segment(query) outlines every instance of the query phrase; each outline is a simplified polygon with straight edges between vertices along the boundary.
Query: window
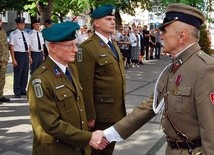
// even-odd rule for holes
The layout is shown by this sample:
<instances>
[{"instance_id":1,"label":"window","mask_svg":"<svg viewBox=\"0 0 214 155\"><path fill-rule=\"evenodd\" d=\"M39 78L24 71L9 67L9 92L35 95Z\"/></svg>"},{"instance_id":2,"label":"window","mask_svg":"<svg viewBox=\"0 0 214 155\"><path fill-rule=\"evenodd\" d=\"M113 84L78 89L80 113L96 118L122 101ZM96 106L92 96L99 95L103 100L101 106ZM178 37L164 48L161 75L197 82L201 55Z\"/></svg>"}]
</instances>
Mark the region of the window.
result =
<instances>
[{"instance_id":1,"label":"window","mask_svg":"<svg viewBox=\"0 0 214 155\"><path fill-rule=\"evenodd\" d=\"M0 14L0 18L1 17L3 22L8 22L8 11L4 11L6 12Z\"/></svg>"}]
</instances>

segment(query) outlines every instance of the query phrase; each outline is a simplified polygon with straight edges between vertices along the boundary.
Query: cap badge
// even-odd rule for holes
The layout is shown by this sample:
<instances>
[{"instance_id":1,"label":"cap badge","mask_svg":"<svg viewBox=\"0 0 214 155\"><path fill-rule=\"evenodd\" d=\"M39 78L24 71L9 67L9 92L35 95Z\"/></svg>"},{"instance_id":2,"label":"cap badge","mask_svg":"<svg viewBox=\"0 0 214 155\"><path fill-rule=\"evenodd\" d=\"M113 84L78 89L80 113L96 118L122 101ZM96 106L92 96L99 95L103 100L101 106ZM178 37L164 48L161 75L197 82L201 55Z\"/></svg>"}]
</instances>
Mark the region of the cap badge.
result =
<instances>
[{"instance_id":1,"label":"cap badge","mask_svg":"<svg viewBox=\"0 0 214 155\"><path fill-rule=\"evenodd\" d=\"M115 11L117 10L113 9L112 10L112 15L115 15Z\"/></svg>"}]
</instances>

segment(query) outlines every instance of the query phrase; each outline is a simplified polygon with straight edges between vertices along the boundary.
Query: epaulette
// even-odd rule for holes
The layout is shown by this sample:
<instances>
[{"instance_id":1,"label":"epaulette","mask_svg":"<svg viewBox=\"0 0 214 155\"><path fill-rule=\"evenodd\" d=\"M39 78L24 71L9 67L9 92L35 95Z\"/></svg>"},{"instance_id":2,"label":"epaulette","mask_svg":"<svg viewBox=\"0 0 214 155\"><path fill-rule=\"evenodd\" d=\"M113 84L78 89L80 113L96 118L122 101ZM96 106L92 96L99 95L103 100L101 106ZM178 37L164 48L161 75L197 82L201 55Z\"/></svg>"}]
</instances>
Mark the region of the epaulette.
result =
<instances>
[{"instance_id":1,"label":"epaulette","mask_svg":"<svg viewBox=\"0 0 214 155\"><path fill-rule=\"evenodd\" d=\"M197 54L199 58L201 58L206 64L210 65L214 64L214 59L210 56L206 54L202 51L199 51Z\"/></svg>"},{"instance_id":2,"label":"epaulette","mask_svg":"<svg viewBox=\"0 0 214 155\"><path fill-rule=\"evenodd\" d=\"M16 34L18 32L15 30L10 33L12 34Z\"/></svg>"},{"instance_id":3,"label":"epaulette","mask_svg":"<svg viewBox=\"0 0 214 155\"><path fill-rule=\"evenodd\" d=\"M46 65L41 65L35 72L35 74L41 74L47 70L48 70L48 67L44 66Z\"/></svg>"},{"instance_id":4,"label":"epaulette","mask_svg":"<svg viewBox=\"0 0 214 155\"><path fill-rule=\"evenodd\" d=\"M81 44L83 45L88 43L92 41L92 39L90 38L86 40Z\"/></svg>"},{"instance_id":5,"label":"epaulette","mask_svg":"<svg viewBox=\"0 0 214 155\"><path fill-rule=\"evenodd\" d=\"M32 31L31 31L27 34L32 34L34 32Z\"/></svg>"}]
</instances>

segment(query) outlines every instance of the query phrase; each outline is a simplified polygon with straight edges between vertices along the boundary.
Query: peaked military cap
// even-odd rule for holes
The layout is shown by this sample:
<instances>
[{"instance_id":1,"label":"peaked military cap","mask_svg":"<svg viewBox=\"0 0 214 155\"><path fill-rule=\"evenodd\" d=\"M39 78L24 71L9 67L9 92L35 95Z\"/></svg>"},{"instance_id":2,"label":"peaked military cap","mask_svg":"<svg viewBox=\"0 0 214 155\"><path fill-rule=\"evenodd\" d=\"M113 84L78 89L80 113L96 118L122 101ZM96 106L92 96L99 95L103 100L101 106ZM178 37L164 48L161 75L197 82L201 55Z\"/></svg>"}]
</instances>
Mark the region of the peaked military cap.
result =
<instances>
[{"instance_id":1,"label":"peaked military cap","mask_svg":"<svg viewBox=\"0 0 214 155\"><path fill-rule=\"evenodd\" d=\"M32 24L39 23L40 23L40 20L38 19L34 19L32 22Z\"/></svg>"},{"instance_id":2,"label":"peaked military cap","mask_svg":"<svg viewBox=\"0 0 214 155\"><path fill-rule=\"evenodd\" d=\"M166 15L163 21L163 24L158 28L161 30L167 25L174 22L175 21L179 21L185 23L186 23L193 26L197 28L201 28L200 27L205 21L205 15L199 10L198 9L188 5L177 3L173 3L175 4L170 4L166 9Z\"/></svg>"},{"instance_id":3,"label":"peaked military cap","mask_svg":"<svg viewBox=\"0 0 214 155\"><path fill-rule=\"evenodd\" d=\"M76 30L77 30L81 27L76 23L68 21L65 22L59 23L58 24L54 24L53 26L46 28L42 30L42 34L45 40L52 42L60 42L74 40L76 37Z\"/></svg>"},{"instance_id":4,"label":"peaked military cap","mask_svg":"<svg viewBox=\"0 0 214 155\"><path fill-rule=\"evenodd\" d=\"M25 23L25 18L23 17L19 17L15 19L15 21L17 24L20 23Z\"/></svg>"},{"instance_id":5,"label":"peaked military cap","mask_svg":"<svg viewBox=\"0 0 214 155\"><path fill-rule=\"evenodd\" d=\"M105 16L114 16L115 14L115 7L113 5L109 5L108 4L100 6L94 10L91 14L91 18L96 19L97 18L101 18Z\"/></svg>"}]
</instances>

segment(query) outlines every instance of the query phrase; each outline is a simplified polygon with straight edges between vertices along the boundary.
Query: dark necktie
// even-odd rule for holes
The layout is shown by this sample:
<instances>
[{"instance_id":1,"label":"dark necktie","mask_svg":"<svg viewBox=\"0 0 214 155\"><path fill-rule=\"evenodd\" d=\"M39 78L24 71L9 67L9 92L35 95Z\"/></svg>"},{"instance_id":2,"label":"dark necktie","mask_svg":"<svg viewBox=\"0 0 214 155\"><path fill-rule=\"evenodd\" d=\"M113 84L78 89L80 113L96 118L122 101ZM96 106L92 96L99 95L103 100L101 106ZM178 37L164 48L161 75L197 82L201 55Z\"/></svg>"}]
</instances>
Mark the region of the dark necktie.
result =
<instances>
[{"instance_id":1,"label":"dark necktie","mask_svg":"<svg viewBox=\"0 0 214 155\"><path fill-rule=\"evenodd\" d=\"M108 45L109 45L112 51L118 60L118 54L115 48L111 42L112 41L108 41Z\"/></svg>"},{"instance_id":2,"label":"dark necktie","mask_svg":"<svg viewBox=\"0 0 214 155\"><path fill-rule=\"evenodd\" d=\"M136 39L137 45L138 48L139 46L139 39L138 35L135 35L137 40Z\"/></svg>"},{"instance_id":3,"label":"dark necktie","mask_svg":"<svg viewBox=\"0 0 214 155\"><path fill-rule=\"evenodd\" d=\"M22 34L24 44L25 48L25 51L28 51L28 46L24 35L23 32L21 32Z\"/></svg>"},{"instance_id":4,"label":"dark necktie","mask_svg":"<svg viewBox=\"0 0 214 155\"><path fill-rule=\"evenodd\" d=\"M37 33L38 45L39 52L41 49L41 45L39 35L37 31Z\"/></svg>"},{"instance_id":5,"label":"dark necktie","mask_svg":"<svg viewBox=\"0 0 214 155\"><path fill-rule=\"evenodd\" d=\"M67 66L66 68L66 72L65 73L68 79L72 82L72 78L69 70Z\"/></svg>"}]
</instances>

